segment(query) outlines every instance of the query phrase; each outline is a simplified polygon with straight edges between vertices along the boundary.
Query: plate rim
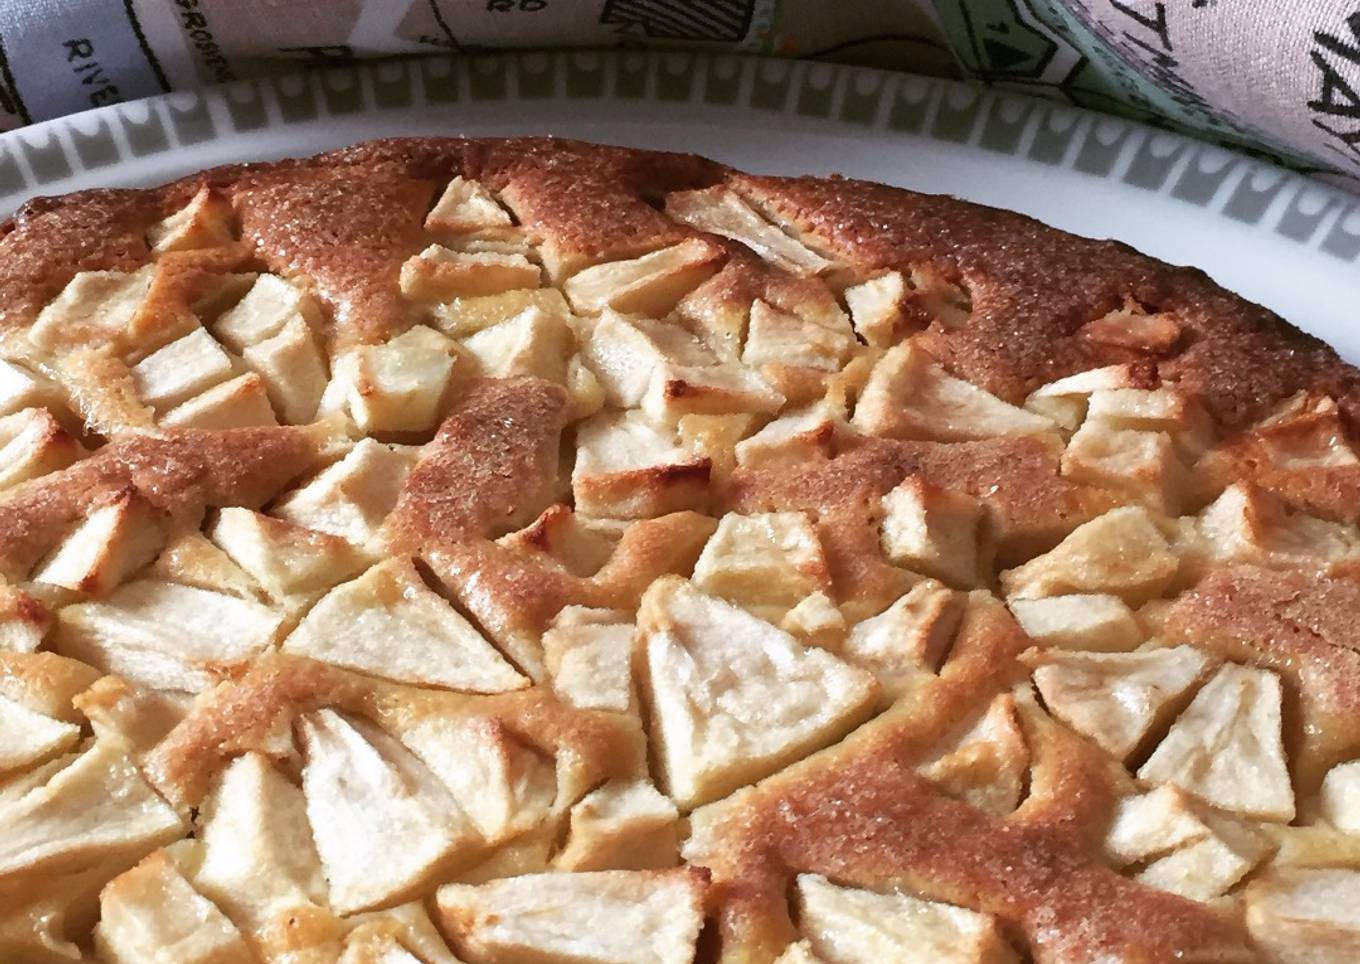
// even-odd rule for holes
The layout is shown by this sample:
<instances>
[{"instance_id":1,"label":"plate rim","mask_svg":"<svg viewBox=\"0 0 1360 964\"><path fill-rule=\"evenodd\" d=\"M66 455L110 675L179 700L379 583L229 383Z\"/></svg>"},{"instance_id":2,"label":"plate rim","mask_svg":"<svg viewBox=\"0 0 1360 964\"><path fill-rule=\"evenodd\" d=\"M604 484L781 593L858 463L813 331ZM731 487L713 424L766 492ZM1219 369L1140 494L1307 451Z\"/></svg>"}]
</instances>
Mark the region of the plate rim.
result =
<instances>
[{"instance_id":1,"label":"plate rim","mask_svg":"<svg viewBox=\"0 0 1360 964\"><path fill-rule=\"evenodd\" d=\"M1360 263L1360 199L1340 188L1225 147L1123 118L994 86L869 67L735 53L587 49L404 57L297 71L166 94L83 111L0 134L0 209L7 215L35 196L65 193L63 182L225 137L369 113L455 106L459 103L554 98L570 101L649 100L763 111L861 128L887 136L895 133L1034 162L1059 172L1118 182L1119 187L1150 192L1243 227L1256 228L1344 263Z\"/></svg>"}]
</instances>

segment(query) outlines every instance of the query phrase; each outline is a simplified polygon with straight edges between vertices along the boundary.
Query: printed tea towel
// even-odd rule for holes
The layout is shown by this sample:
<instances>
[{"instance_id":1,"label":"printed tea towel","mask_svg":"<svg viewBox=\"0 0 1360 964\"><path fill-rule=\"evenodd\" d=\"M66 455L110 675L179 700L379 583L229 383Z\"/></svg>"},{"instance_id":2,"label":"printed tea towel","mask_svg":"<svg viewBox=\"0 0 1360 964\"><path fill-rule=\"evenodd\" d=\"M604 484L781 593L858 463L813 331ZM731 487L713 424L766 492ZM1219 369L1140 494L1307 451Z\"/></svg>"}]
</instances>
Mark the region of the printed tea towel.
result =
<instances>
[{"instance_id":1,"label":"printed tea towel","mask_svg":"<svg viewBox=\"0 0 1360 964\"><path fill-rule=\"evenodd\" d=\"M487 49L615 46L720 49L849 62L912 72L959 76L1065 99L1081 106L1136 117L1275 155L1298 167L1350 176L1360 185L1360 0L0 0L0 129L147 95L356 58Z\"/></svg>"}]
</instances>

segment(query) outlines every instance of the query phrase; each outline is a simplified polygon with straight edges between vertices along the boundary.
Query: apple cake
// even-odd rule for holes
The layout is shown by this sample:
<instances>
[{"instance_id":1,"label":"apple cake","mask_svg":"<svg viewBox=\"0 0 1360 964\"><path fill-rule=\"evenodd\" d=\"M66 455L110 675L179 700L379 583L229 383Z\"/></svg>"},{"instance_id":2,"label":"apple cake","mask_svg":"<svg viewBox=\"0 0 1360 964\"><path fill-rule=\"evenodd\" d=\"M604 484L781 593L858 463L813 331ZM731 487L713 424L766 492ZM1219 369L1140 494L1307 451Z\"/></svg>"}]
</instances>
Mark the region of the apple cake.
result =
<instances>
[{"instance_id":1,"label":"apple cake","mask_svg":"<svg viewBox=\"0 0 1360 964\"><path fill-rule=\"evenodd\" d=\"M1014 214L848 179L755 177L700 158L557 141L431 139L376 142L309 159L215 169L157 189L94 191L30 202L0 233L0 961L129 964L575 964L1353 962L1360 956L1360 377L1328 347L1187 269L1166 266L1116 243L1078 239Z\"/></svg>"}]
</instances>

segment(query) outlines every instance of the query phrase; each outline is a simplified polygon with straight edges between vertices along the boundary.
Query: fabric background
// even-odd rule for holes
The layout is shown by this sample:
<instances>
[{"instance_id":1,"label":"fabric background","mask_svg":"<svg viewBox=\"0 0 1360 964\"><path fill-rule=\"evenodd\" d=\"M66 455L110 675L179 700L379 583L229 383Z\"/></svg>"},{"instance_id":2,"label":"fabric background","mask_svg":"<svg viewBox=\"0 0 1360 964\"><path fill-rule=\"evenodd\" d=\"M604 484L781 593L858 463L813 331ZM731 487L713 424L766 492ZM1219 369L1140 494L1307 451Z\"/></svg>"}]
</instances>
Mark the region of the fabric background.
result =
<instances>
[{"instance_id":1,"label":"fabric background","mask_svg":"<svg viewBox=\"0 0 1360 964\"><path fill-rule=\"evenodd\" d=\"M1360 0L325 0L0 0L0 130L146 95L363 58L520 48L629 46L722 49L849 62L917 73L969 78L1144 120L1258 152L1360 188Z\"/></svg>"}]
</instances>

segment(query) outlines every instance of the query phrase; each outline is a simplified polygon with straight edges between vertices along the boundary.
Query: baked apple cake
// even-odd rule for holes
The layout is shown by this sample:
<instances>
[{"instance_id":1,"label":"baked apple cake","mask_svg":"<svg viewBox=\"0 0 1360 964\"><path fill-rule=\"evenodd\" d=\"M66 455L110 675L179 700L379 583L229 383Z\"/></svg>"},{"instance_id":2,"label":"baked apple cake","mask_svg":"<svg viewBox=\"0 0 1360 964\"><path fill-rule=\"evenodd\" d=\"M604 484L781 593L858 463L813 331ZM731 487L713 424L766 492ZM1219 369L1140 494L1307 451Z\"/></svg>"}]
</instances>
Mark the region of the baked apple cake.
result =
<instances>
[{"instance_id":1,"label":"baked apple cake","mask_svg":"<svg viewBox=\"0 0 1360 964\"><path fill-rule=\"evenodd\" d=\"M1360 375L1324 345L1189 271L999 211L847 179L753 177L700 158L544 140L378 142L311 159L217 169L162 187L35 200L2 228L0 275L0 958L5 962L450 964L1022 962L1356 962L1360 948Z\"/></svg>"}]
</instances>

